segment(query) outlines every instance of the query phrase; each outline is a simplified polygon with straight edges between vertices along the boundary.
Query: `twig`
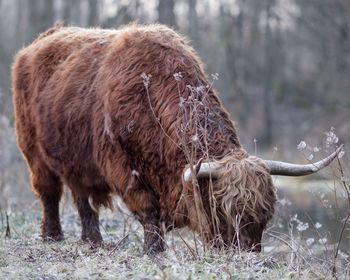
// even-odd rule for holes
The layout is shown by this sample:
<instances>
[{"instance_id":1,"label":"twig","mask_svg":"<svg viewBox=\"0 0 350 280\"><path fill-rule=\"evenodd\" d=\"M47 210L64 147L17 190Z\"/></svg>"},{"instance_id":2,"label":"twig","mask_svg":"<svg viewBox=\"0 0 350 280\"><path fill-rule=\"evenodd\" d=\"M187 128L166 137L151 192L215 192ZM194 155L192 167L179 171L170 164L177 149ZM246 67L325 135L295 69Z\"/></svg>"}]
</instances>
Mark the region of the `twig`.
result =
<instances>
[{"instance_id":1,"label":"twig","mask_svg":"<svg viewBox=\"0 0 350 280\"><path fill-rule=\"evenodd\" d=\"M345 229L346 226L350 217L350 212L348 212L347 216L344 221L340 233L338 240L338 243L336 249L334 253L334 261L332 267L332 276L336 279L337 279L336 262L339 252L340 248L340 244L343 238L344 233ZM342 179L342 183L345 190L346 191L349 204L350 206L350 193L348 187L344 181ZM337 155L337 160L342 178L344 177L344 171L342 165L338 156Z\"/></svg>"},{"instance_id":2,"label":"twig","mask_svg":"<svg viewBox=\"0 0 350 280\"><path fill-rule=\"evenodd\" d=\"M11 238L11 233L9 221L8 213L6 213L6 230L5 237L10 238Z\"/></svg>"},{"instance_id":3,"label":"twig","mask_svg":"<svg viewBox=\"0 0 350 280\"><path fill-rule=\"evenodd\" d=\"M334 263L332 267L332 276L337 279L336 272L336 262L338 255L340 247L341 240L343 239L343 235L345 230L345 228L350 217L350 211L344 221L338 240L337 248L336 248L334 256Z\"/></svg>"},{"instance_id":4,"label":"twig","mask_svg":"<svg viewBox=\"0 0 350 280\"><path fill-rule=\"evenodd\" d=\"M3 217L3 213L4 212L0 211L1 220L2 230L1 231L5 230L4 229L4 224Z\"/></svg>"},{"instance_id":5,"label":"twig","mask_svg":"<svg viewBox=\"0 0 350 280\"><path fill-rule=\"evenodd\" d=\"M178 231L178 235L180 238L184 243L189 250L192 255L194 258L195 259L199 258L198 257L198 256L195 251L183 238L179 232Z\"/></svg>"},{"instance_id":6,"label":"twig","mask_svg":"<svg viewBox=\"0 0 350 280\"><path fill-rule=\"evenodd\" d=\"M116 249L118 249L120 244L122 244L122 243L125 239L129 237L129 232L128 234L124 236L116 243L114 248L110 251L108 255L110 256L114 253Z\"/></svg>"},{"instance_id":7,"label":"twig","mask_svg":"<svg viewBox=\"0 0 350 280\"><path fill-rule=\"evenodd\" d=\"M267 235L276 239L287 245L292 251L292 253L298 253L298 255L305 263L307 262L305 257L298 252L299 250L300 249L306 252L302 247L297 244L297 242L292 239L289 238L291 237L286 234L280 232L274 231L277 233L281 235L283 235L290 239L290 243L281 237L274 234L270 232L266 232L266 236ZM298 250L296 251L294 246L296 245L294 244L298 245Z\"/></svg>"}]
</instances>

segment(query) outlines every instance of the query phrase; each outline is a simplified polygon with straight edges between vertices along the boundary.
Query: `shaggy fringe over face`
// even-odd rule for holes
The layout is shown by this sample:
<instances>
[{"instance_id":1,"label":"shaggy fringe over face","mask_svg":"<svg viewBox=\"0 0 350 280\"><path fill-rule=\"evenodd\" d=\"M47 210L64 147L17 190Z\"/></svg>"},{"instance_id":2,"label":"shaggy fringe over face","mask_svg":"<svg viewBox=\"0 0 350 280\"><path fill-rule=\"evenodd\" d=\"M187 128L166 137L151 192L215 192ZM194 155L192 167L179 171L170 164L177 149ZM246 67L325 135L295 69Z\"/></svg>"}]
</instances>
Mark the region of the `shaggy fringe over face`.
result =
<instances>
[{"instance_id":1,"label":"shaggy fringe over face","mask_svg":"<svg viewBox=\"0 0 350 280\"><path fill-rule=\"evenodd\" d=\"M269 171L264 161L254 156L250 156L243 150L236 150L234 154L228 155L222 159L215 161L221 165L219 178L210 182L204 186L208 186L208 199L201 197L201 203L196 202L196 193L197 187L203 187L201 180L194 183L192 195L186 195L182 197L185 201L192 228L196 230L207 242L215 242L221 239L226 243L230 243L237 238L237 232L239 231L240 239L245 240L253 240L257 236L250 236L256 233L261 236L259 230L263 230L266 225L273 216L275 210L276 196L275 191Z\"/></svg>"},{"instance_id":2,"label":"shaggy fringe over face","mask_svg":"<svg viewBox=\"0 0 350 280\"><path fill-rule=\"evenodd\" d=\"M213 184L213 194L218 205L221 209L227 220L235 222L238 214L242 217L242 222L252 222L262 224L267 223L272 217L274 213L276 200L276 196L271 177L268 168L262 159L252 156L238 156L236 154L228 156L217 162L222 166L220 173L220 177Z\"/></svg>"}]
</instances>

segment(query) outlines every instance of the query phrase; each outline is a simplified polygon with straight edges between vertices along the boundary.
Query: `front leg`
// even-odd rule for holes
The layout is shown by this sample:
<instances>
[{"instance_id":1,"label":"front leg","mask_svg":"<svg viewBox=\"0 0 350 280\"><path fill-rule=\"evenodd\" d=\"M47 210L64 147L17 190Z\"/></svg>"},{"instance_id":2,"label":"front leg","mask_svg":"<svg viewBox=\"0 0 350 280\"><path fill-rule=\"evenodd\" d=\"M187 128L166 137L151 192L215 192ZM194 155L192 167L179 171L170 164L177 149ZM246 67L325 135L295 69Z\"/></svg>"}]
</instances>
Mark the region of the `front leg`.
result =
<instances>
[{"instance_id":1,"label":"front leg","mask_svg":"<svg viewBox=\"0 0 350 280\"><path fill-rule=\"evenodd\" d=\"M159 219L159 215L160 214L152 212L154 213L147 214L143 216L140 220L141 224L143 225L144 231L144 252L149 255L154 255L161 252L165 251L164 231L160 223Z\"/></svg>"},{"instance_id":2,"label":"front leg","mask_svg":"<svg viewBox=\"0 0 350 280\"><path fill-rule=\"evenodd\" d=\"M144 230L144 252L149 255L153 255L165 250L164 233L160 221L160 210L158 198L152 188L143 183L144 180L140 180L138 172L134 171L131 174L128 184L124 190L121 190L123 200L133 214L134 213L142 225Z\"/></svg>"}]
</instances>

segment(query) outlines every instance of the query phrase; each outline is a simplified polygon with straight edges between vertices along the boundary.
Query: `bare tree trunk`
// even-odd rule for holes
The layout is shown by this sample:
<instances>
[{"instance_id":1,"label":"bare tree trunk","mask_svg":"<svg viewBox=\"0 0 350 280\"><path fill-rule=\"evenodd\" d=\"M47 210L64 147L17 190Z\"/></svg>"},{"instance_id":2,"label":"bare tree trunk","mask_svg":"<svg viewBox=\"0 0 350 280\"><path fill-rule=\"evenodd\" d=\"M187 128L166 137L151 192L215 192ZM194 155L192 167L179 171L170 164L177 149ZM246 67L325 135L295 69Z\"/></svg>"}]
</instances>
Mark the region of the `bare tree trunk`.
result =
<instances>
[{"instance_id":1,"label":"bare tree trunk","mask_svg":"<svg viewBox=\"0 0 350 280\"><path fill-rule=\"evenodd\" d=\"M30 41L37 36L37 35L53 25L54 17L54 5L53 0L39 0L37 1L33 1L29 7L30 7L29 14L29 20L30 32L27 33L27 40L25 41Z\"/></svg>"},{"instance_id":2,"label":"bare tree trunk","mask_svg":"<svg viewBox=\"0 0 350 280\"><path fill-rule=\"evenodd\" d=\"M89 8L88 21L88 25L91 26L97 26L99 23L99 5L98 0L89 0Z\"/></svg>"},{"instance_id":3,"label":"bare tree trunk","mask_svg":"<svg viewBox=\"0 0 350 280\"><path fill-rule=\"evenodd\" d=\"M198 21L198 16L196 8L197 2L197 0L189 0L188 3L188 9L189 7L188 14L188 25L189 23L188 29L188 33L190 37L193 41L195 46L199 43L199 38L198 34L199 30Z\"/></svg>"},{"instance_id":4,"label":"bare tree trunk","mask_svg":"<svg viewBox=\"0 0 350 280\"><path fill-rule=\"evenodd\" d=\"M265 76L263 88L263 96L264 118L264 134L262 144L267 146L267 145L271 144L273 137L273 114L272 116L273 108L273 99L272 97L273 85L276 79L276 66L277 68L276 61L278 59L276 50L278 42L273 36L270 24L271 18L271 9L273 5L275 0L268 0L266 3L266 13L267 17L265 27L265 72ZM279 32L276 29L275 32Z\"/></svg>"},{"instance_id":5,"label":"bare tree trunk","mask_svg":"<svg viewBox=\"0 0 350 280\"><path fill-rule=\"evenodd\" d=\"M65 0L63 2L63 19L65 23L65 25L73 24L74 25L81 25L82 22L81 21L83 16L81 12L81 1L77 1Z\"/></svg>"},{"instance_id":6,"label":"bare tree trunk","mask_svg":"<svg viewBox=\"0 0 350 280\"><path fill-rule=\"evenodd\" d=\"M174 0L158 0L158 20L159 22L167 25L173 27L177 27L176 22L174 10Z\"/></svg>"},{"instance_id":7,"label":"bare tree trunk","mask_svg":"<svg viewBox=\"0 0 350 280\"><path fill-rule=\"evenodd\" d=\"M84 16L82 13L81 6L81 1L70 1L71 8L70 15L71 13L70 22L74 25L82 25L82 20Z\"/></svg>"},{"instance_id":8,"label":"bare tree trunk","mask_svg":"<svg viewBox=\"0 0 350 280\"><path fill-rule=\"evenodd\" d=\"M71 13L70 12L70 1L66 0L63 0L63 19L66 25L70 22Z\"/></svg>"},{"instance_id":9,"label":"bare tree trunk","mask_svg":"<svg viewBox=\"0 0 350 280\"><path fill-rule=\"evenodd\" d=\"M238 67L236 62L242 57L242 46L240 40L233 40L236 34L239 38L243 37L242 33L244 13L243 9L241 9L240 14L236 17L230 13L226 11L225 7L221 2L220 11L220 17L222 21L221 26L222 40L223 40L226 56L226 67L228 71L228 75L232 85L231 90L231 95L235 101L236 108L240 124L245 129L248 120L247 113L249 106L249 100L244 85L244 79L243 75L244 69Z\"/></svg>"}]
</instances>

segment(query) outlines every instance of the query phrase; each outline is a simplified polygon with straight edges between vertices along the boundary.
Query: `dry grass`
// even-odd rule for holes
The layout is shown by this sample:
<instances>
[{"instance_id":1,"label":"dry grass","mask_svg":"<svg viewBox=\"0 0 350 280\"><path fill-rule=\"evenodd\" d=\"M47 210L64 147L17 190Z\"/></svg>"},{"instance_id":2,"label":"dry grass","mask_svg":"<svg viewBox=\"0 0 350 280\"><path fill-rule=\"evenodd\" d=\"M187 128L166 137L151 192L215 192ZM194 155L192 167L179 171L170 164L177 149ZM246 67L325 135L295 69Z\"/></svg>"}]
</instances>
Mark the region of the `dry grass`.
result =
<instances>
[{"instance_id":1,"label":"dry grass","mask_svg":"<svg viewBox=\"0 0 350 280\"><path fill-rule=\"evenodd\" d=\"M318 254L305 249L300 241L296 240L292 241L281 234L276 242L266 238L265 251L271 252L258 254L238 252L221 252L209 250L204 253L201 249L200 241L186 231L175 231L167 235L168 250L154 257L145 256L142 251L142 240L143 236L141 226L128 215L104 212L101 219L102 232L105 242L102 247L94 248L88 244L84 244L79 240L80 226L76 215L66 213L62 217L63 226L66 238L63 242L55 243L42 243L39 234L40 214L37 210L24 213L18 212L10 214L11 238L4 238L6 224L1 224L0 255L0 279L139 279L244 279L248 278L261 279L308 279L331 278L330 266L332 262L328 264L325 252ZM350 275L349 268L349 263L342 260L338 266L339 279L348 279ZM199 249L194 250L196 241Z\"/></svg>"}]
</instances>

